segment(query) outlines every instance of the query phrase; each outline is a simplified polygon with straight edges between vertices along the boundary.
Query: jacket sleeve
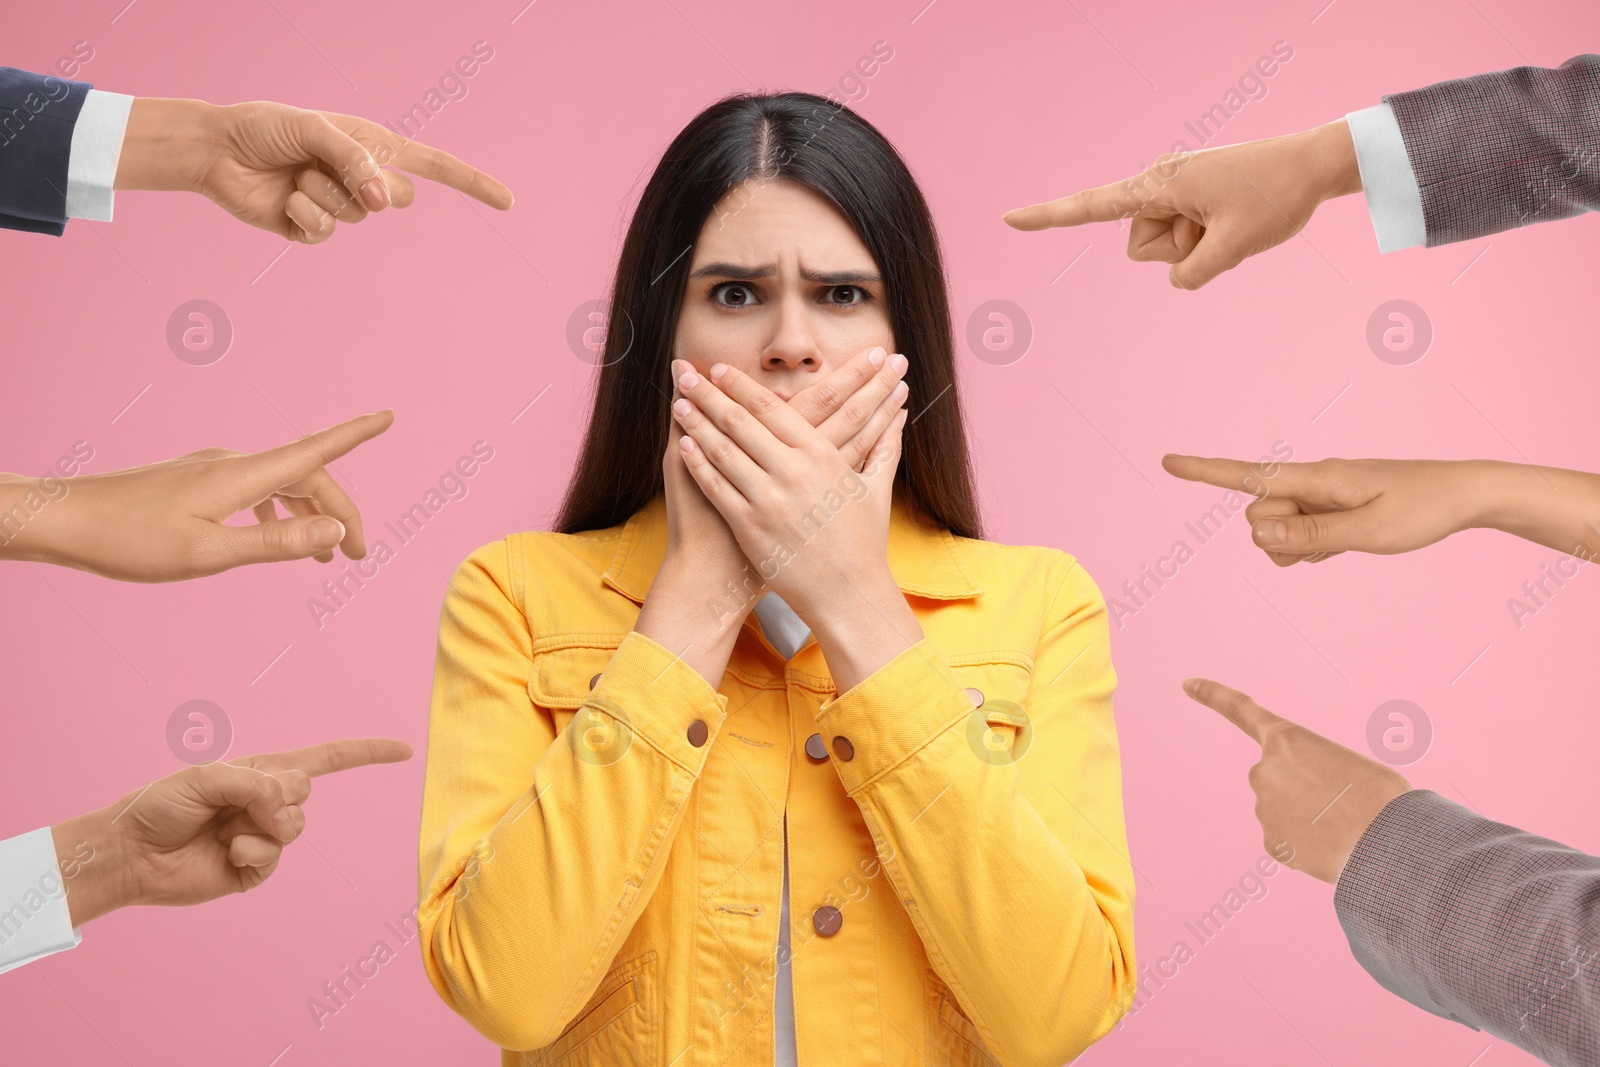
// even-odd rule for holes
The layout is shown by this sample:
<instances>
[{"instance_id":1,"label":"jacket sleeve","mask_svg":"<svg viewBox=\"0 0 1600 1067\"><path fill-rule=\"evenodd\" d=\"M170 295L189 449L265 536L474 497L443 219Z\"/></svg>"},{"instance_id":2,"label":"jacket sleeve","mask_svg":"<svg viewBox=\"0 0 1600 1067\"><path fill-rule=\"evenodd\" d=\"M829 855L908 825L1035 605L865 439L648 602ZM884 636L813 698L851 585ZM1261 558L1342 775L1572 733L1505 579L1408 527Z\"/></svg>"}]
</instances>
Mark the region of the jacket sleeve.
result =
<instances>
[{"instance_id":1,"label":"jacket sleeve","mask_svg":"<svg viewBox=\"0 0 1600 1067\"><path fill-rule=\"evenodd\" d=\"M456 569L443 602L433 683L419 851L419 931L425 970L441 998L485 1036L505 1048L526 1051L549 1045L591 997L660 879L691 788L726 716L727 699L664 647L634 630L625 636L572 724L557 735L551 714L533 704L528 687L535 641L522 606L527 586L522 551L509 539L481 547ZM686 736L696 718L708 726L706 743L696 748Z\"/></svg>"},{"instance_id":2,"label":"jacket sleeve","mask_svg":"<svg viewBox=\"0 0 1600 1067\"><path fill-rule=\"evenodd\" d=\"M1363 834L1339 878L1333 902L1356 959L1387 990L1435 1014L1489 1032L1558 1067L1596 1064L1600 1057L1600 860L1550 840L1482 818L1430 790L1411 790L1390 802Z\"/></svg>"},{"instance_id":3,"label":"jacket sleeve","mask_svg":"<svg viewBox=\"0 0 1600 1067\"><path fill-rule=\"evenodd\" d=\"M1600 207L1600 55L1588 54L1574 57L1555 69L1527 66L1448 81L1383 97L1394 112L1419 189L1428 247L1469 239L1543 221L1565 218Z\"/></svg>"},{"instance_id":4,"label":"jacket sleeve","mask_svg":"<svg viewBox=\"0 0 1600 1067\"><path fill-rule=\"evenodd\" d=\"M1132 922L1134 883L1124 826L1119 755L1111 701L1115 685L1105 604L1095 583L1070 555L1059 553L1046 581L1050 589L1020 730L986 725L999 709L976 709L939 649L925 637L817 712L816 720L825 738L848 737L854 752L848 761L831 755L847 793L857 802L892 884L917 929L930 960L990 1049L1005 1067L1057 1067L1072 1060L1114 1025L1131 1004L1136 976ZM1006 735L1003 752L987 729Z\"/></svg>"},{"instance_id":5,"label":"jacket sleeve","mask_svg":"<svg viewBox=\"0 0 1600 1067\"><path fill-rule=\"evenodd\" d=\"M66 197L73 130L91 84L27 72L9 67L0 67L0 228L62 236L67 219Z\"/></svg>"}]
</instances>

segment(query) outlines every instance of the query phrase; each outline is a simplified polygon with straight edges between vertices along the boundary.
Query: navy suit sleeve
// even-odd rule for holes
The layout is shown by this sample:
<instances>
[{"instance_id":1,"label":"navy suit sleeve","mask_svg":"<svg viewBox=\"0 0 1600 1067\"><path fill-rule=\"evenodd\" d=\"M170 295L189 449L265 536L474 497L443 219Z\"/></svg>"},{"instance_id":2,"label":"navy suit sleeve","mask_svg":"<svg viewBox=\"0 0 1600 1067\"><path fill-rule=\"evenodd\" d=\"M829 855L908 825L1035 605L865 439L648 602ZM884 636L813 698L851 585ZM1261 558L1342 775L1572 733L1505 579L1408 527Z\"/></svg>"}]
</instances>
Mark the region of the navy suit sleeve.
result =
<instances>
[{"instance_id":1,"label":"navy suit sleeve","mask_svg":"<svg viewBox=\"0 0 1600 1067\"><path fill-rule=\"evenodd\" d=\"M62 236L66 222L66 193L73 130L91 84L0 66L0 227Z\"/></svg>"}]
</instances>

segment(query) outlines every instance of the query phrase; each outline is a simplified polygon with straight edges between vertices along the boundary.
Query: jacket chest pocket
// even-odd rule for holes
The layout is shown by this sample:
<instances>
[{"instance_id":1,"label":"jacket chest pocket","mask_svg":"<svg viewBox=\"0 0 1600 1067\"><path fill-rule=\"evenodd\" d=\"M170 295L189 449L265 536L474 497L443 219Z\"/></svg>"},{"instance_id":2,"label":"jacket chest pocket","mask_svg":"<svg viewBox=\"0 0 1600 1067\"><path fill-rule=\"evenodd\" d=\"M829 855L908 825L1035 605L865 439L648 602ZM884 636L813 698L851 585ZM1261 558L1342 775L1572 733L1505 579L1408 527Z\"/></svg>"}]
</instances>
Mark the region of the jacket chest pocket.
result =
<instances>
[{"instance_id":1,"label":"jacket chest pocket","mask_svg":"<svg viewBox=\"0 0 1600 1067\"><path fill-rule=\"evenodd\" d=\"M614 640L585 638L586 643L565 643L534 650L527 689L532 702L551 716L557 736L577 723L575 741L581 758L589 762L609 764L624 755L631 740L631 724L623 713L615 715L595 707L585 707L594 686L614 655L621 640L621 634Z\"/></svg>"},{"instance_id":2,"label":"jacket chest pocket","mask_svg":"<svg viewBox=\"0 0 1600 1067\"><path fill-rule=\"evenodd\" d=\"M948 658L952 670L974 707L965 730L967 744L977 758L994 765L1014 763L1022 759L1032 742L1032 726L1027 714L1026 703L1032 680L1032 659L1020 653L988 652Z\"/></svg>"},{"instance_id":3,"label":"jacket chest pocket","mask_svg":"<svg viewBox=\"0 0 1600 1067\"><path fill-rule=\"evenodd\" d=\"M662 1020L656 952L650 951L612 968L599 985L595 993L556 1040L545 1048L521 1054L520 1065L529 1067L660 1067Z\"/></svg>"},{"instance_id":4,"label":"jacket chest pocket","mask_svg":"<svg viewBox=\"0 0 1600 1067\"><path fill-rule=\"evenodd\" d=\"M929 970L926 974L924 1060L929 1063L959 1067L1001 1067L1000 1061L989 1052L980 1035L978 1029L963 1012L953 994L936 972Z\"/></svg>"}]
</instances>

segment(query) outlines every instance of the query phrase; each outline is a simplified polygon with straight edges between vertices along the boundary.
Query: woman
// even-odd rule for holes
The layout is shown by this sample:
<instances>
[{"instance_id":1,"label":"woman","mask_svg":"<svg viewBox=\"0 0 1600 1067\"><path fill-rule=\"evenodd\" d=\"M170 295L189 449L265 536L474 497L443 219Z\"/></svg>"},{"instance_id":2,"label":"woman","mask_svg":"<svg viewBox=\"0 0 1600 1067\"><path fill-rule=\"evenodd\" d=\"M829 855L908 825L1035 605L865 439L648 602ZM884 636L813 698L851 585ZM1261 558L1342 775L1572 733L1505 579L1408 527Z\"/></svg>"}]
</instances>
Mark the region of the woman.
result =
<instances>
[{"instance_id":1,"label":"woman","mask_svg":"<svg viewBox=\"0 0 1600 1067\"><path fill-rule=\"evenodd\" d=\"M997 1064L1060 1067L1115 1025L1134 995L1131 864L1126 851L1106 611L1096 584L1061 550L982 542L960 414L943 271L928 207L894 147L858 116L810 93L730 97L701 112L672 143L643 193L619 257L596 405L556 531L520 533L477 549L455 573L442 609L421 832L419 919L427 973L444 1001L504 1050L504 1064ZM909 420L900 378L924 400Z\"/></svg>"}]
</instances>

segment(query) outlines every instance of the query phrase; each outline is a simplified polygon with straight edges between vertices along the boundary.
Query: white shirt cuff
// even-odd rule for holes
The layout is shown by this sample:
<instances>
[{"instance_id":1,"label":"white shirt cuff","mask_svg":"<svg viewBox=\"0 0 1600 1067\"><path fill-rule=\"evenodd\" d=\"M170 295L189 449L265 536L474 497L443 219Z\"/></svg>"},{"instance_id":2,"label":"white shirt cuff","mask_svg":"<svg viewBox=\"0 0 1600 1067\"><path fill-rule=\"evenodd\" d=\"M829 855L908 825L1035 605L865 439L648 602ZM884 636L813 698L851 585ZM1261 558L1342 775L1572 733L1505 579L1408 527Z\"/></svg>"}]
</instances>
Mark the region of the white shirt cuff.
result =
<instances>
[{"instance_id":1,"label":"white shirt cuff","mask_svg":"<svg viewBox=\"0 0 1600 1067\"><path fill-rule=\"evenodd\" d=\"M1364 192L1380 251L1384 253L1426 245L1426 229L1420 198L1420 191L1394 112L1386 102L1347 115L1346 120L1354 145Z\"/></svg>"},{"instance_id":2,"label":"white shirt cuff","mask_svg":"<svg viewBox=\"0 0 1600 1067\"><path fill-rule=\"evenodd\" d=\"M113 188L133 96L90 89L87 93L72 134L69 158L66 217L103 221L112 221L114 195Z\"/></svg>"},{"instance_id":3,"label":"white shirt cuff","mask_svg":"<svg viewBox=\"0 0 1600 1067\"><path fill-rule=\"evenodd\" d=\"M52 830L49 826L0 842L0 974L54 953L76 947L81 941L81 932L72 927L65 885L61 877Z\"/></svg>"}]
</instances>

